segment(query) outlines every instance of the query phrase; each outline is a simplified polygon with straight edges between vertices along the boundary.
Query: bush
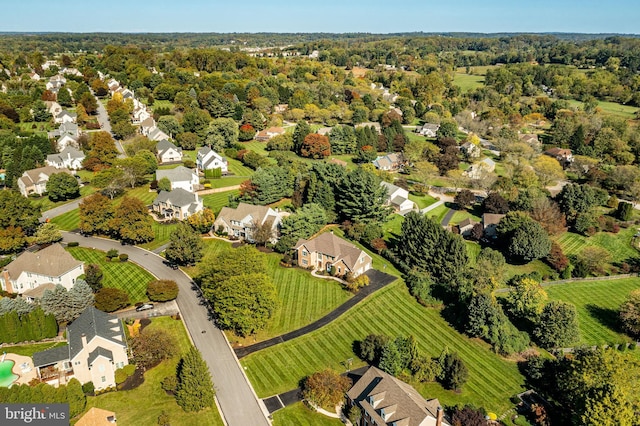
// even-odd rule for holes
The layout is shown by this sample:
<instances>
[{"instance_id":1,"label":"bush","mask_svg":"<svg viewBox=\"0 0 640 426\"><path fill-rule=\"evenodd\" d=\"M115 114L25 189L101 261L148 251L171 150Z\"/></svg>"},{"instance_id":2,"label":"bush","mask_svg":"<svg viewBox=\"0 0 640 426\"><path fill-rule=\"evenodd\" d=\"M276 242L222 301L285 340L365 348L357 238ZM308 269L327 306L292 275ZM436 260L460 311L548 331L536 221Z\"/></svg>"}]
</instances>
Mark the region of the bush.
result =
<instances>
[{"instance_id":1,"label":"bush","mask_svg":"<svg viewBox=\"0 0 640 426\"><path fill-rule=\"evenodd\" d=\"M101 288L95 295L95 307L100 310L106 312L113 312L129 305L129 296L125 291L114 288Z\"/></svg>"},{"instance_id":2,"label":"bush","mask_svg":"<svg viewBox=\"0 0 640 426\"><path fill-rule=\"evenodd\" d=\"M147 294L150 300L158 302L164 302L175 299L177 296L179 291L178 286L176 282L171 280L156 280L149 283L147 287Z\"/></svg>"},{"instance_id":3,"label":"bush","mask_svg":"<svg viewBox=\"0 0 640 426\"><path fill-rule=\"evenodd\" d=\"M184 160L183 165L184 163L184 167L192 169L193 167L194 169L196 165L194 161L190 159L186 159L188 160Z\"/></svg>"},{"instance_id":4,"label":"bush","mask_svg":"<svg viewBox=\"0 0 640 426\"><path fill-rule=\"evenodd\" d=\"M116 385L119 385L123 383L128 377L124 369L120 368L115 371L115 379Z\"/></svg>"},{"instance_id":5,"label":"bush","mask_svg":"<svg viewBox=\"0 0 640 426\"><path fill-rule=\"evenodd\" d=\"M173 392L174 394L177 389L178 384L178 380L176 375L171 375L166 377L161 381L161 385L162 389L168 392Z\"/></svg>"},{"instance_id":6,"label":"bush","mask_svg":"<svg viewBox=\"0 0 640 426\"><path fill-rule=\"evenodd\" d=\"M348 290L354 293L355 293L361 288L365 286L368 286L370 283L369 277L366 275L362 274L352 280L347 282L345 286Z\"/></svg>"},{"instance_id":7,"label":"bush","mask_svg":"<svg viewBox=\"0 0 640 426\"><path fill-rule=\"evenodd\" d=\"M93 395L95 390L95 388L93 382L88 382L82 385L82 391L87 395Z\"/></svg>"},{"instance_id":8,"label":"bush","mask_svg":"<svg viewBox=\"0 0 640 426\"><path fill-rule=\"evenodd\" d=\"M119 255L119 258L120 262L124 262L128 261L129 256L128 255L128 254L123 253Z\"/></svg>"},{"instance_id":9,"label":"bush","mask_svg":"<svg viewBox=\"0 0 640 426\"><path fill-rule=\"evenodd\" d=\"M113 258L118 257L118 251L115 249L110 249L106 254L106 258L111 261L112 259Z\"/></svg>"},{"instance_id":10,"label":"bush","mask_svg":"<svg viewBox=\"0 0 640 426\"><path fill-rule=\"evenodd\" d=\"M77 247L79 246L79 242L69 242L67 245L67 247Z\"/></svg>"}]
</instances>

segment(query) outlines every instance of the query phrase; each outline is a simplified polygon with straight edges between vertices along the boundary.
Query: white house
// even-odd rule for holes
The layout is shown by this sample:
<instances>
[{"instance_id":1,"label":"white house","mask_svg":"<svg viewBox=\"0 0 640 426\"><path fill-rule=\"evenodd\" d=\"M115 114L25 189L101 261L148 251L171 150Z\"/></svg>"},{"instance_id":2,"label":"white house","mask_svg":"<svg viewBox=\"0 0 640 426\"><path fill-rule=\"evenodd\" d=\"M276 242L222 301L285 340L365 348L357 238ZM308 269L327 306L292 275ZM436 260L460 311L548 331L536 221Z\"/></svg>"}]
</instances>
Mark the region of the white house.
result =
<instances>
[{"instance_id":1,"label":"white house","mask_svg":"<svg viewBox=\"0 0 640 426\"><path fill-rule=\"evenodd\" d=\"M152 117L148 117L140 122L139 130L140 132L143 136L148 136L148 135L151 130L152 129L156 127L156 125L155 121Z\"/></svg>"},{"instance_id":2,"label":"white house","mask_svg":"<svg viewBox=\"0 0 640 426\"><path fill-rule=\"evenodd\" d=\"M54 101L45 101L45 105L47 109L48 112L54 117L61 113L63 109L61 105L58 103Z\"/></svg>"},{"instance_id":3,"label":"white house","mask_svg":"<svg viewBox=\"0 0 640 426\"><path fill-rule=\"evenodd\" d=\"M481 161L477 163L472 164L463 174L468 177L472 179L480 179L488 173L492 173L495 169L496 164L491 158L486 158Z\"/></svg>"},{"instance_id":4,"label":"white house","mask_svg":"<svg viewBox=\"0 0 640 426\"><path fill-rule=\"evenodd\" d=\"M203 210L203 200L196 194L187 191L181 188L178 188L171 191L161 191L152 204L152 210L157 213L159 217L166 219L174 219L183 220L190 216Z\"/></svg>"},{"instance_id":5,"label":"white house","mask_svg":"<svg viewBox=\"0 0 640 426\"><path fill-rule=\"evenodd\" d=\"M164 139L169 139L169 135L168 135L157 127L155 126L149 130L147 135L148 139L156 141L160 141Z\"/></svg>"},{"instance_id":6,"label":"white house","mask_svg":"<svg viewBox=\"0 0 640 426\"><path fill-rule=\"evenodd\" d=\"M79 276L84 273L83 262L74 259L61 245L56 243L35 253L27 251L24 252L13 261L3 268L0 280L2 290L12 293L23 294L42 285L49 284L61 285L68 290L72 288ZM25 296L29 296L28 292Z\"/></svg>"},{"instance_id":7,"label":"white house","mask_svg":"<svg viewBox=\"0 0 640 426\"><path fill-rule=\"evenodd\" d=\"M426 123L421 127L419 127L415 130L421 135L431 138L435 138L440 126L438 124Z\"/></svg>"},{"instance_id":8,"label":"white house","mask_svg":"<svg viewBox=\"0 0 640 426\"><path fill-rule=\"evenodd\" d=\"M115 315L105 313L93 307L89 307L75 320L67 328L67 345L57 347L44 351L34 353L33 358L34 365L37 369L39 378L44 382L57 386L75 378L82 384L92 382L96 391L116 387L115 376L115 370L128 365L127 346L121 322Z\"/></svg>"},{"instance_id":9,"label":"white house","mask_svg":"<svg viewBox=\"0 0 640 426\"><path fill-rule=\"evenodd\" d=\"M156 148L158 161L161 163L168 163L182 161L182 149L178 147L166 139L163 139L157 143Z\"/></svg>"},{"instance_id":10,"label":"white house","mask_svg":"<svg viewBox=\"0 0 640 426\"><path fill-rule=\"evenodd\" d=\"M48 60L44 62L41 67L44 70L48 70L48 69L53 66L58 67L60 66L56 60Z\"/></svg>"},{"instance_id":11,"label":"white house","mask_svg":"<svg viewBox=\"0 0 640 426\"><path fill-rule=\"evenodd\" d=\"M281 127L271 127L257 133L254 138L259 141L267 141L276 136L281 135L285 133L285 130Z\"/></svg>"},{"instance_id":12,"label":"white house","mask_svg":"<svg viewBox=\"0 0 640 426\"><path fill-rule=\"evenodd\" d=\"M203 171L207 170L211 170L219 168L221 169L222 174L228 173L228 164L227 159L221 156L214 151L208 147L199 148L196 159L196 163L198 170Z\"/></svg>"},{"instance_id":13,"label":"white house","mask_svg":"<svg viewBox=\"0 0 640 426\"><path fill-rule=\"evenodd\" d=\"M470 142L467 142L462 145L461 145L459 149L467 158L476 158L480 157L481 153L481 149L476 145Z\"/></svg>"},{"instance_id":14,"label":"white house","mask_svg":"<svg viewBox=\"0 0 640 426\"><path fill-rule=\"evenodd\" d=\"M77 114L75 113L71 113L65 110L62 110L59 114L55 115L54 118L55 123L61 124L64 123L75 123L77 119Z\"/></svg>"},{"instance_id":15,"label":"white house","mask_svg":"<svg viewBox=\"0 0 640 426\"><path fill-rule=\"evenodd\" d=\"M189 192L196 192L200 187L198 175L194 171L183 166L179 166L175 168L167 170L156 170L156 180L158 181L166 177L171 183L171 189L174 190L178 188L181 188Z\"/></svg>"},{"instance_id":16,"label":"white house","mask_svg":"<svg viewBox=\"0 0 640 426\"><path fill-rule=\"evenodd\" d=\"M147 109L145 106L134 109L134 110L132 114L132 122L134 125L139 124L148 118L151 117L151 114Z\"/></svg>"},{"instance_id":17,"label":"white house","mask_svg":"<svg viewBox=\"0 0 640 426\"><path fill-rule=\"evenodd\" d=\"M25 171L22 176L18 180L18 188L23 196L27 197L31 194L36 194L41 195L46 192L46 186L51 175L57 173L64 173L73 174L70 170L63 168L58 169L58 168L49 166Z\"/></svg>"},{"instance_id":18,"label":"white house","mask_svg":"<svg viewBox=\"0 0 640 426\"><path fill-rule=\"evenodd\" d=\"M80 147L79 146L78 137L74 137L68 134L64 134L57 139L55 143L56 148L58 151L62 151L68 147L71 147L76 149Z\"/></svg>"},{"instance_id":19,"label":"white house","mask_svg":"<svg viewBox=\"0 0 640 426\"><path fill-rule=\"evenodd\" d=\"M235 209L228 207L223 207L214 223L214 229L220 231L224 232L231 236L253 242L252 235L254 229L256 225L262 226L266 223L270 224L273 235L271 242L274 243L278 241L278 232L282 219L287 214L265 206L252 205L244 203L239 203Z\"/></svg>"},{"instance_id":20,"label":"white house","mask_svg":"<svg viewBox=\"0 0 640 426\"><path fill-rule=\"evenodd\" d=\"M57 169L61 169L65 168L71 170L79 170L83 168L82 163L85 158L85 154L81 151L77 150L70 146L66 146L60 153L48 155L45 161L48 166L54 167Z\"/></svg>"},{"instance_id":21,"label":"white house","mask_svg":"<svg viewBox=\"0 0 640 426\"><path fill-rule=\"evenodd\" d=\"M384 181L379 184L387 189L387 195L386 204L391 206L399 213L403 215L412 210L414 210L415 206L414 202L409 199L409 195L408 191L390 183Z\"/></svg>"},{"instance_id":22,"label":"white house","mask_svg":"<svg viewBox=\"0 0 640 426\"><path fill-rule=\"evenodd\" d=\"M372 162L375 167L380 170L389 171L397 170L402 167L405 163L404 157L402 153L391 153L383 156L379 156Z\"/></svg>"}]
</instances>

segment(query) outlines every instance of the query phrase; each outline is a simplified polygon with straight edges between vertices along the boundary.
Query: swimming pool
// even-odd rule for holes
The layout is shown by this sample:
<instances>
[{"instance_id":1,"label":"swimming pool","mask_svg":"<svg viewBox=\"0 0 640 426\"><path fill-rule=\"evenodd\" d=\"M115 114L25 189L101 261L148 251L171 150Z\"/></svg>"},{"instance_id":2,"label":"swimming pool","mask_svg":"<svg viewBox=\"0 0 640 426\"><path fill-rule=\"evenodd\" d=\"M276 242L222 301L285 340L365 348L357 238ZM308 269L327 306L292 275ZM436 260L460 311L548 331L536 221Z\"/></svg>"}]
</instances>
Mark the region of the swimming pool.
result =
<instances>
[{"instance_id":1,"label":"swimming pool","mask_svg":"<svg viewBox=\"0 0 640 426\"><path fill-rule=\"evenodd\" d=\"M11 360L6 360L1 362L0 363L0 387L9 387L19 376L12 373L12 368L15 362Z\"/></svg>"}]
</instances>

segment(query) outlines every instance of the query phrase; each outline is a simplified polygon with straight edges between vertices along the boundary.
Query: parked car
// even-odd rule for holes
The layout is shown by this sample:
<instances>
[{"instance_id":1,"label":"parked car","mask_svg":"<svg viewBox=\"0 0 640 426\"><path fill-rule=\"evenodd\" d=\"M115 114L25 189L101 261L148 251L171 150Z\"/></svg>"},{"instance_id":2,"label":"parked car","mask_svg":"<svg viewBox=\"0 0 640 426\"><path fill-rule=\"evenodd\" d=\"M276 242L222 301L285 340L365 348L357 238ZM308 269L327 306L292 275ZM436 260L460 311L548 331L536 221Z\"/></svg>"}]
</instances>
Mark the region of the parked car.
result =
<instances>
[{"instance_id":1,"label":"parked car","mask_svg":"<svg viewBox=\"0 0 640 426\"><path fill-rule=\"evenodd\" d=\"M140 312L143 311L151 309L155 308L153 307L155 306L151 303L146 303L142 305L141 305L136 308L136 311Z\"/></svg>"}]
</instances>

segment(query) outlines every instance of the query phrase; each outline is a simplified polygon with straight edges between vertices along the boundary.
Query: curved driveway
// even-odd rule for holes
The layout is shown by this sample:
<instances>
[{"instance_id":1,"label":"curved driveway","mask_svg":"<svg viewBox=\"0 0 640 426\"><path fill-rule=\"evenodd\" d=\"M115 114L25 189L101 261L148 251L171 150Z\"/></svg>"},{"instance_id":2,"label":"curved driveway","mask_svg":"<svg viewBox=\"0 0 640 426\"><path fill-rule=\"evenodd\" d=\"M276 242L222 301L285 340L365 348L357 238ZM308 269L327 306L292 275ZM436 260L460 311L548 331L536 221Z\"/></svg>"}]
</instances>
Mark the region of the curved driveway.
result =
<instances>
[{"instance_id":1,"label":"curved driveway","mask_svg":"<svg viewBox=\"0 0 640 426\"><path fill-rule=\"evenodd\" d=\"M270 424L262 407L225 336L214 324L207 309L201 302L197 288L193 287L191 279L179 270L173 270L165 265L162 258L152 253L134 246L123 246L119 242L102 238L84 237L74 233L63 232L64 242L77 241L82 247L90 247L105 251L115 248L120 252L128 254L130 260L143 267L158 278L174 280L178 283L180 291L177 301L184 323L195 345L201 352L208 365L213 380L217 398L225 421L230 426L265 426Z\"/></svg>"}]
</instances>

